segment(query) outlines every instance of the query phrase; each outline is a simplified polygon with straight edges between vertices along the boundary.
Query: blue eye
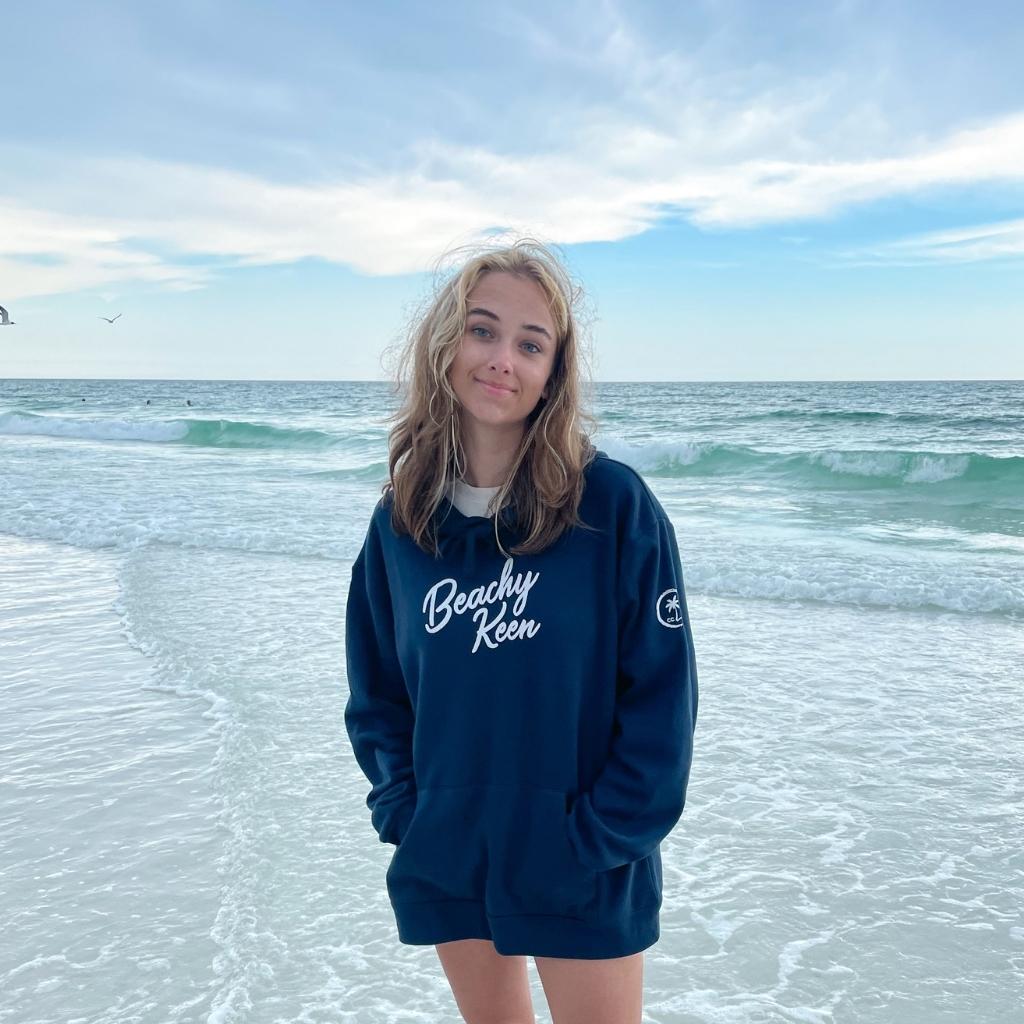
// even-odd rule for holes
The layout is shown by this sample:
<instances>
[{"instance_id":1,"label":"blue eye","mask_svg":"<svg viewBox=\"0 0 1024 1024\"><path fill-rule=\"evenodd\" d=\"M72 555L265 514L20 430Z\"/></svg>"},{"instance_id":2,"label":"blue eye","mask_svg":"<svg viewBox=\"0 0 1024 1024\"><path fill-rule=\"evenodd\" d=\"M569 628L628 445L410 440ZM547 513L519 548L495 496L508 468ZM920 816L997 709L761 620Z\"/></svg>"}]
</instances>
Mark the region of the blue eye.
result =
<instances>
[{"instance_id":1,"label":"blue eye","mask_svg":"<svg viewBox=\"0 0 1024 1024\"><path fill-rule=\"evenodd\" d=\"M523 342L523 344L531 349L531 354L538 354L542 351L539 345L530 341ZM491 332L483 325L475 325L469 328L470 333L478 331L483 331L486 335L490 336Z\"/></svg>"}]
</instances>

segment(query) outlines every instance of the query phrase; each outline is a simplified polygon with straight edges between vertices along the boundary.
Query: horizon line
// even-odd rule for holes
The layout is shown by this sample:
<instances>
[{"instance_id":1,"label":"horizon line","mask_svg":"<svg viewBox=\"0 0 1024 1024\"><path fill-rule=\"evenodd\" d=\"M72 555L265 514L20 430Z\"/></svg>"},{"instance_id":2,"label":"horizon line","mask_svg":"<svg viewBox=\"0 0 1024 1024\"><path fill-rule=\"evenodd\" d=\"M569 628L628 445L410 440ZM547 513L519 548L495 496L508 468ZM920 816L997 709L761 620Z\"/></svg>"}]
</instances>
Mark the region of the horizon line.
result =
<instances>
[{"instance_id":1,"label":"horizon line","mask_svg":"<svg viewBox=\"0 0 1024 1024\"><path fill-rule=\"evenodd\" d=\"M819 383L1024 383L1024 378L805 378L747 379L707 379L646 380L594 380L596 385L619 384L678 384ZM51 381L155 383L358 383L390 385L395 382L389 379L369 378L176 378L154 377L62 377L58 376L40 377L10 377L0 376L0 382L35 381Z\"/></svg>"}]
</instances>

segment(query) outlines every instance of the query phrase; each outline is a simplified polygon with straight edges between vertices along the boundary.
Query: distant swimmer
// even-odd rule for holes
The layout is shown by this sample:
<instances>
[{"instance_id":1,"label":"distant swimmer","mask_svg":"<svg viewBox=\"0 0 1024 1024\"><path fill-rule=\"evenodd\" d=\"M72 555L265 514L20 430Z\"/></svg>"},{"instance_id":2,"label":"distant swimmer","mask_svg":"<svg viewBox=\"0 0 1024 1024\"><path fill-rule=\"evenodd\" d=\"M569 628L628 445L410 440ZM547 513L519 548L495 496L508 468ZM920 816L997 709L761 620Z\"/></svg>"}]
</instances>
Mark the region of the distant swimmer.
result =
<instances>
[{"instance_id":1,"label":"distant swimmer","mask_svg":"<svg viewBox=\"0 0 1024 1024\"><path fill-rule=\"evenodd\" d=\"M147 405L149 405L151 404L151 400L149 399L147 399L146 402Z\"/></svg>"},{"instance_id":2,"label":"distant swimmer","mask_svg":"<svg viewBox=\"0 0 1024 1024\"><path fill-rule=\"evenodd\" d=\"M187 400L187 405L189 406L193 405L192 404L190 400Z\"/></svg>"},{"instance_id":3,"label":"distant swimmer","mask_svg":"<svg viewBox=\"0 0 1024 1024\"><path fill-rule=\"evenodd\" d=\"M0 326L12 325L16 322L10 320L7 310L4 307L0 306Z\"/></svg>"},{"instance_id":4,"label":"distant swimmer","mask_svg":"<svg viewBox=\"0 0 1024 1024\"><path fill-rule=\"evenodd\" d=\"M108 318L103 316L99 316L100 319L103 319L109 323L112 323L122 315L122 313L118 313L114 318Z\"/></svg>"}]
</instances>

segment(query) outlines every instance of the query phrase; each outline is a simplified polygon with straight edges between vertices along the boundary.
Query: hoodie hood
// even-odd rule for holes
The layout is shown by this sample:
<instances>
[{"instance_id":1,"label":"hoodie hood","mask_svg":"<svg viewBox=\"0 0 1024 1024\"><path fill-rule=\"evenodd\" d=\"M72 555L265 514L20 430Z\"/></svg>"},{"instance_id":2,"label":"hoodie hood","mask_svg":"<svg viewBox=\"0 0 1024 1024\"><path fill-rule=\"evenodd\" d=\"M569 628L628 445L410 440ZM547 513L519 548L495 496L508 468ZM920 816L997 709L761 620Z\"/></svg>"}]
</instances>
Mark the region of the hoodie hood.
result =
<instances>
[{"instance_id":1,"label":"hoodie hood","mask_svg":"<svg viewBox=\"0 0 1024 1024\"><path fill-rule=\"evenodd\" d=\"M472 547L490 541L490 552L496 550L494 517L466 516L455 505L449 493L443 499L435 514L438 541L442 557L447 557L460 543ZM510 505L506 505L496 514L499 521L499 529L504 546L516 543L519 536L516 526L514 512Z\"/></svg>"},{"instance_id":2,"label":"hoodie hood","mask_svg":"<svg viewBox=\"0 0 1024 1024\"><path fill-rule=\"evenodd\" d=\"M481 548L482 553L492 554L498 550L493 517L465 516L453 503L450 488L435 513L438 541L442 558L450 556L462 543L471 549ZM499 520L499 533L506 550L525 539L525 534L517 526L514 511L510 505L506 505L496 514ZM595 460L599 457L607 458L606 453L598 449L595 454ZM585 475L594 464L592 460L584 471Z\"/></svg>"}]
</instances>

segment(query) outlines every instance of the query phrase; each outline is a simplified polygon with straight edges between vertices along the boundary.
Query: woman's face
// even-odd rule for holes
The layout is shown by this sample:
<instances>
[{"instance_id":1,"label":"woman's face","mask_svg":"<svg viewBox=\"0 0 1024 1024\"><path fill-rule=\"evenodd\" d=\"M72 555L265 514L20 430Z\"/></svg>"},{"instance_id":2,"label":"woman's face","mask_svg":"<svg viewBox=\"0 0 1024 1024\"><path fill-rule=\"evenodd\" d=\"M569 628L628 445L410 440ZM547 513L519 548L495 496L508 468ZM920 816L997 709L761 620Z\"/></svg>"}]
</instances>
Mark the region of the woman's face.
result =
<instances>
[{"instance_id":1,"label":"woman's face","mask_svg":"<svg viewBox=\"0 0 1024 1024\"><path fill-rule=\"evenodd\" d=\"M556 331L543 289L533 280L498 270L481 275L468 297L466 326L459 350L450 370L452 387L463 407L463 417L475 426L525 428L525 420L540 400L553 367L556 348Z\"/></svg>"}]
</instances>

